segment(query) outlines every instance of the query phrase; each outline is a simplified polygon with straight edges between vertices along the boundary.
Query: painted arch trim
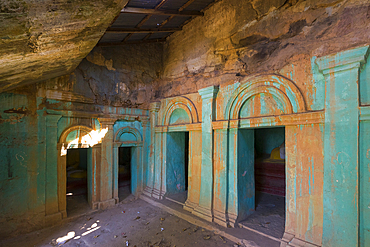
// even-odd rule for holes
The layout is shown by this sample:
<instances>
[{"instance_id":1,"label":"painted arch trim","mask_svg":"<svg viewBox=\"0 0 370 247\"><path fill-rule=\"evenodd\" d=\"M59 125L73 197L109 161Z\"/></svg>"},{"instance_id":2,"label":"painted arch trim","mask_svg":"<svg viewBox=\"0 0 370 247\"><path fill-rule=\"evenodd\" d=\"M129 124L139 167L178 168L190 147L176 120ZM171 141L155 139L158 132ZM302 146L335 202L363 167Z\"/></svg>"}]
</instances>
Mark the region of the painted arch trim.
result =
<instances>
[{"instance_id":1,"label":"painted arch trim","mask_svg":"<svg viewBox=\"0 0 370 247\"><path fill-rule=\"evenodd\" d=\"M304 99L302 94L299 89L294 82L283 76L275 74L268 74L266 75L259 75L246 78L242 81L240 86L236 89L230 98L226 106L225 112L225 116L226 120L239 119L239 114L242 106L250 99L254 96L263 93L271 95L278 99L282 105L284 110L284 114L301 113L306 111L306 107Z\"/></svg>"},{"instance_id":2,"label":"painted arch trim","mask_svg":"<svg viewBox=\"0 0 370 247\"><path fill-rule=\"evenodd\" d=\"M114 138L114 141L123 143L124 142L141 143L143 139L141 134L136 128L128 127L123 127L118 130ZM131 140L126 138L123 138L126 133L135 137L135 140Z\"/></svg>"},{"instance_id":3,"label":"painted arch trim","mask_svg":"<svg viewBox=\"0 0 370 247\"><path fill-rule=\"evenodd\" d=\"M162 126L171 125L171 116L174 112L175 110L180 109L184 110L187 114L189 119L189 124L196 123L200 122L199 121L197 109L192 101L186 97L182 96L180 96L172 99L168 104L168 106L164 112L165 112L165 116L163 119Z\"/></svg>"},{"instance_id":4,"label":"painted arch trim","mask_svg":"<svg viewBox=\"0 0 370 247\"><path fill-rule=\"evenodd\" d=\"M87 126L81 125L77 125L68 128L63 131L59 139L59 143L67 143L67 139L68 135L74 131L80 131L80 133L84 132L84 133L88 134L92 132L93 130L92 128Z\"/></svg>"}]
</instances>

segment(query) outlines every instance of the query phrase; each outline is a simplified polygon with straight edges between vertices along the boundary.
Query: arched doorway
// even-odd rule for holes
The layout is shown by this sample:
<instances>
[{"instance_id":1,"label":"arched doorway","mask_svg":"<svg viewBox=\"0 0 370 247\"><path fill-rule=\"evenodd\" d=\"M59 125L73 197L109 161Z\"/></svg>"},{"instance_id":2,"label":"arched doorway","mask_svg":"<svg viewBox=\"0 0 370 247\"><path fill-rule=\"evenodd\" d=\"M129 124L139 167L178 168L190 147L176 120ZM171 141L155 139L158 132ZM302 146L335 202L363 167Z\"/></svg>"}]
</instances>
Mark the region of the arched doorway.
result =
<instances>
[{"instance_id":1,"label":"arched doorway","mask_svg":"<svg viewBox=\"0 0 370 247\"><path fill-rule=\"evenodd\" d=\"M296 206L291 198L296 197L293 178L296 171L290 168L296 164L294 158L298 149L292 137L301 135L297 130L313 129L312 125L303 125L298 127L299 123L305 124L305 120L299 118L294 122L295 117L306 112L306 106L302 95L297 86L287 78L277 75L262 75L248 78L233 93L225 109L225 117L228 122L228 150L229 158L227 162L228 170L236 175L228 178L227 183L232 190L228 199L228 213L234 217L228 223L245 225L249 227L271 235L277 238L282 238L284 233L290 231L290 226L286 224L297 216L289 210ZM287 149L287 158L285 163L285 145ZM274 199L284 195L286 193L286 198ZM264 216L274 216L268 219ZM263 216L257 220L256 216Z\"/></svg>"},{"instance_id":2,"label":"arched doorway","mask_svg":"<svg viewBox=\"0 0 370 247\"><path fill-rule=\"evenodd\" d=\"M142 151L143 141L141 133L136 128L128 127L123 127L118 130L115 136L114 141L114 197L117 203L123 200L131 194L137 196L139 192L143 190L143 162Z\"/></svg>"},{"instance_id":3,"label":"arched doorway","mask_svg":"<svg viewBox=\"0 0 370 247\"><path fill-rule=\"evenodd\" d=\"M156 143L160 144L156 157L161 158L156 160L159 170L155 171L161 176L156 176L158 183L155 183L156 188L154 190L153 196L162 199L163 197L180 204L190 211L199 203L199 196L200 178L197 173L201 171L197 167L194 169L193 164L197 164L200 158L199 156L192 154L198 152L201 136L201 126L199 122L198 112L193 102L194 98L180 97L176 97L168 100L163 103L163 107L159 114L163 117L160 124L164 127L161 131L156 133Z\"/></svg>"},{"instance_id":4,"label":"arched doorway","mask_svg":"<svg viewBox=\"0 0 370 247\"><path fill-rule=\"evenodd\" d=\"M71 215L79 215L93 206L93 201L92 190L94 181L94 177L92 169L92 164L93 154L92 147L93 147L100 143L106 132L105 130L94 130L89 127L80 125L67 128L60 136L58 146L58 198L59 210L62 214L64 218Z\"/></svg>"}]
</instances>

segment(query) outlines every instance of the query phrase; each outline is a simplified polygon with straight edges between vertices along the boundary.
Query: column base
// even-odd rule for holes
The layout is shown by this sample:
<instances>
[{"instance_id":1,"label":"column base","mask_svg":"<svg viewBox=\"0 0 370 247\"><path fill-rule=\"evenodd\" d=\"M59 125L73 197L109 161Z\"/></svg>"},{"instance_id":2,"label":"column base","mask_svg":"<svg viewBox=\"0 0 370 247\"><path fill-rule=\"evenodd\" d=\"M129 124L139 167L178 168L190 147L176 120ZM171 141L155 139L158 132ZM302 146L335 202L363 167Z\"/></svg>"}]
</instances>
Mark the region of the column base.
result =
<instances>
[{"instance_id":1,"label":"column base","mask_svg":"<svg viewBox=\"0 0 370 247\"><path fill-rule=\"evenodd\" d=\"M62 216L62 219L67 218L67 211L65 210L61 211L60 212Z\"/></svg>"},{"instance_id":2,"label":"column base","mask_svg":"<svg viewBox=\"0 0 370 247\"><path fill-rule=\"evenodd\" d=\"M192 202L188 200L186 200L185 205L184 204L183 209L192 213L194 210L194 208L198 207L198 204Z\"/></svg>"},{"instance_id":3,"label":"column base","mask_svg":"<svg viewBox=\"0 0 370 247\"><path fill-rule=\"evenodd\" d=\"M213 214L211 209L205 208L201 206L197 206L193 211L192 213L197 216L201 218L210 222L213 222Z\"/></svg>"},{"instance_id":4,"label":"column base","mask_svg":"<svg viewBox=\"0 0 370 247\"><path fill-rule=\"evenodd\" d=\"M58 212L53 214L47 215L45 217L45 227L51 226L61 222L61 221L63 217L63 216L61 212Z\"/></svg>"},{"instance_id":5,"label":"column base","mask_svg":"<svg viewBox=\"0 0 370 247\"><path fill-rule=\"evenodd\" d=\"M115 203L116 204L120 203L119 202L119 197L114 197Z\"/></svg>"},{"instance_id":6,"label":"column base","mask_svg":"<svg viewBox=\"0 0 370 247\"><path fill-rule=\"evenodd\" d=\"M142 194L148 197L152 197L153 191L153 189L151 187L147 186L144 190Z\"/></svg>"},{"instance_id":7,"label":"column base","mask_svg":"<svg viewBox=\"0 0 370 247\"><path fill-rule=\"evenodd\" d=\"M230 225L230 226L235 228L239 227L239 223L237 221L237 217L239 217L235 214L231 213L227 213L228 225Z\"/></svg>"},{"instance_id":8,"label":"column base","mask_svg":"<svg viewBox=\"0 0 370 247\"><path fill-rule=\"evenodd\" d=\"M236 221L236 215L226 213L215 210L213 210L214 220L214 222L222 226L227 227L231 226L233 227L237 226Z\"/></svg>"},{"instance_id":9,"label":"column base","mask_svg":"<svg viewBox=\"0 0 370 247\"><path fill-rule=\"evenodd\" d=\"M284 232L284 234L282 238L282 243L281 241L280 247L296 246L299 247L318 247L321 245L318 245L296 238L295 235L287 232Z\"/></svg>"},{"instance_id":10,"label":"column base","mask_svg":"<svg viewBox=\"0 0 370 247\"><path fill-rule=\"evenodd\" d=\"M101 202L97 202L96 205L97 203L97 208L100 209L104 210L105 209L112 207L115 205L116 205L116 199L114 198Z\"/></svg>"},{"instance_id":11,"label":"column base","mask_svg":"<svg viewBox=\"0 0 370 247\"><path fill-rule=\"evenodd\" d=\"M163 191L160 191L156 189L153 189L152 195L151 196L156 199L160 200L164 199L164 195Z\"/></svg>"}]
</instances>

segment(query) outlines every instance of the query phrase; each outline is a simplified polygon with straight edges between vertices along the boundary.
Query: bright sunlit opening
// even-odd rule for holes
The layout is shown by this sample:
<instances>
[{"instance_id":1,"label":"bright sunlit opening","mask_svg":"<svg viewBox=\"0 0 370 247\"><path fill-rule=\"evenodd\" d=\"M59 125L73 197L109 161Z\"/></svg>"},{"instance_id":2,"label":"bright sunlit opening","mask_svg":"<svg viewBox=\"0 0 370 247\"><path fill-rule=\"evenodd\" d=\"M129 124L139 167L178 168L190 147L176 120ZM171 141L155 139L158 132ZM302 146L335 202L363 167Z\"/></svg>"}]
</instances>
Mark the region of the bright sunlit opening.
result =
<instances>
[{"instance_id":1,"label":"bright sunlit opening","mask_svg":"<svg viewBox=\"0 0 370 247\"><path fill-rule=\"evenodd\" d=\"M72 141L68 143L67 148L63 145L61 149L61 156L63 156L67 155L67 150L71 148L75 148L80 146L83 147L92 147L97 144L100 143L108 131L108 128L105 128L100 130L93 130L91 131L87 134L79 138L77 138Z\"/></svg>"}]
</instances>

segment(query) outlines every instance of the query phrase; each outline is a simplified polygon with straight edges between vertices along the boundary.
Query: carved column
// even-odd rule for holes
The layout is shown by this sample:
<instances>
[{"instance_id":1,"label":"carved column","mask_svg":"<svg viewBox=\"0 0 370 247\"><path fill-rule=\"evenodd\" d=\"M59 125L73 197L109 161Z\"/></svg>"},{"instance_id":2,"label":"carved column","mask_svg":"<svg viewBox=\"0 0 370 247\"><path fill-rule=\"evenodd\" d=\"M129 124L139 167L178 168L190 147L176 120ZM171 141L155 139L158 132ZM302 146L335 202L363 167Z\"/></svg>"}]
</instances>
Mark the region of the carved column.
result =
<instances>
[{"instance_id":1,"label":"carved column","mask_svg":"<svg viewBox=\"0 0 370 247\"><path fill-rule=\"evenodd\" d=\"M212 122L215 117L215 104L214 100L216 96L218 91L218 87L212 86L198 91L202 99L202 153L201 176L201 182L200 195L199 206L194 209L193 213L198 216L209 221L213 221L212 203L213 199L213 135Z\"/></svg>"},{"instance_id":2,"label":"carved column","mask_svg":"<svg viewBox=\"0 0 370 247\"><path fill-rule=\"evenodd\" d=\"M213 206L214 222L220 225L227 226L229 217L228 218L227 211L228 180L227 178L229 169L228 168L227 155L225 155L228 151L228 131L227 127L214 129L214 177L214 191Z\"/></svg>"},{"instance_id":3,"label":"carved column","mask_svg":"<svg viewBox=\"0 0 370 247\"><path fill-rule=\"evenodd\" d=\"M141 124L142 122L143 132L143 143L142 147L138 147L139 150L143 150L140 152L141 156L141 162L140 167L142 176L139 189L140 192L146 193L147 196L150 195L151 190L148 186L149 170L149 162L150 146L151 142L150 129L150 119L148 118L146 119L142 119Z\"/></svg>"},{"instance_id":4,"label":"carved column","mask_svg":"<svg viewBox=\"0 0 370 247\"><path fill-rule=\"evenodd\" d=\"M116 143L115 141L117 140L113 140L113 162L113 197L115 200L115 204L119 203L119 198L118 193L119 189L118 189L119 171L119 151L120 143Z\"/></svg>"},{"instance_id":5,"label":"carved column","mask_svg":"<svg viewBox=\"0 0 370 247\"><path fill-rule=\"evenodd\" d=\"M101 144L97 144L92 147L88 149L87 175L88 201L89 204L92 209L97 209L99 208L101 189L100 185L101 177L100 165L101 161Z\"/></svg>"},{"instance_id":6,"label":"carved column","mask_svg":"<svg viewBox=\"0 0 370 247\"><path fill-rule=\"evenodd\" d=\"M101 178L99 186L100 188L100 199L99 208L104 209L115 204L116 200L114 199L113 190L113 137L114 133L113 126L116 120L117 119L105 118L99 118L101 125L101 129L108 129L107 133L102 140L101 147L100 173L100 178ZM115 183L119 183L116 180Z\"/></svg>"},{"instance_id":7,"label":"carved column","mask_svg":"<svg viewBox=\"0 0 370 247\"><path fill-rule=\"evenodd\" d=\"M45 205L46 225L53 224L57 222L62 219L62 215L59 211L58 198L58 148L57 146L58 140L57 128L59 119L63 116L59 115L51 115L47 114L46 117L46 137L45 141L46 151L46 174Z\"/></svg>"},{"instance_id":8,"label":"carved column","mask_svg":"<svg viewBox=\"0 0 370 247\"><path fill-rule=\"evenodd\" d=\"M150 104L149 113L150 111L150 140L148 141L149 145L149 152L147 174L147 180L146 187L144 190L144 194L150 197L153 195L154 184L155 170L155 141L156 143L155 136L156 138L155 128L157 124L158 120L158 112L160 108L160 102L154 102Z\"/></svg>"},{"instance_id":9,"label":"carved column","mask_svg":"<svg viewBox=\"0 0 370 247\"><path fill-rule=\"evenodd\" d=\"M359 117L359 70L361 66L366 60L369 50L369 46L364 46L320 58L316 60L320 70L324 74L325 80L325 121L324 162L324 177L323 194L324 206L323 239L322 246L358 246L359 230L358 231L359 219L358 196L359 176L358 149Z\"/></svg>"},{"instance_id":10,"label":"carved column","mask_svg":"<svg viewBox=\"0 0 370 247\"><path fill-rule=\"evenodd\" d=\"M58 143L57 146L57 171L58 191L58 209L61 214L62 214L62 218L66 218L67 217L66 204L66 181L67 177L66 170L66 155L62 155L62 148L64 144L65 143Z\"/></svg>"}]
</instances>

